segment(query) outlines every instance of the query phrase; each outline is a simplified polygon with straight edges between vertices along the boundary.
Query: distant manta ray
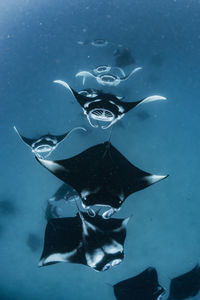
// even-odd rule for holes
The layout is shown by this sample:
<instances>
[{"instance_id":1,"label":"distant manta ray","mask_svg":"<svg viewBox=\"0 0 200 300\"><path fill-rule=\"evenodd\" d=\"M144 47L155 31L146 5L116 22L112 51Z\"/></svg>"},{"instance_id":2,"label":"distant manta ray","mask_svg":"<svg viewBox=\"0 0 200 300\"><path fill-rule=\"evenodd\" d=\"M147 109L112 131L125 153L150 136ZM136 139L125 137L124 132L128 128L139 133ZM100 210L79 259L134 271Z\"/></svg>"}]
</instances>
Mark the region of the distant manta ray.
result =
<instances>
[{"instance_id":1,"label":"distant manta ray","mask_svg":"<svg viewBox=\"0 0 200 300\"><path fill-rule=\"evenodd\" d=\"M104 86L117 86L122 82L130 78L133 74L142 69L141 67L138 67L133 70L129 74L122 77L120 77L120 76L108 73L102 73L95 75L88 71L81 71L79 72L74 76L79 77L83 77L83 86L85 83L86 78L91 77L95 79L96 79L97 83Z\"/></svg>"},{"instance_id":2,"label":"distant manta ray","mask_svg":"<svg viewBox=\"0 0 200 300\"><path fill-rule=\"evenodd\" d=\"M95 47L101 48L104 47L108 46L110 44L114 45L114 43L104 39L96 39L89 41L90 40L82 41L78 41L77 43L80 45L89 45L89 44Z\"/></svg>"},{"instance_id":3,"label":"distant manta ray","mask_svg":"<svg viewBox=\"0 0 200 300\"><path fill-rule=\"evenodd\" d=\"M92 123L91 119L108 123L110 124L101 126L102 129L106 129L113 125L125 115L128 111L137 106L141 104L159 100L166 100L166 98L162 96L158 95L154 95L135 102L129 102L121 101L121 97L112 94L104 93L99 90L86 89L78 93L68 85L65 81L60 80L56 80L53 82L59 84L70 90L73 95L81 106L85 115L87 116L88 121L92 127L96 128L99 126Z\"/></svg>"}]
</instances>

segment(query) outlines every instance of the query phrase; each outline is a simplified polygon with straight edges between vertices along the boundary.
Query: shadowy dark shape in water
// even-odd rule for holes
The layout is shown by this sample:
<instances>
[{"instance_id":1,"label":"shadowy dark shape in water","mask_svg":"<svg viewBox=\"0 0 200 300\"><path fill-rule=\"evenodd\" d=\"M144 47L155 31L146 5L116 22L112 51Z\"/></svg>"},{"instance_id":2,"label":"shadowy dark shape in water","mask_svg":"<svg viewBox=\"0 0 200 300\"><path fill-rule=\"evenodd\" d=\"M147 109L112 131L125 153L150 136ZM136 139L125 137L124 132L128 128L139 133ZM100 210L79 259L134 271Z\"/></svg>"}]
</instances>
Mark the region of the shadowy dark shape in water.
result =
<instances>
[{"instance_id":1,"label":"shadowy dark shape in water","mask_svg":"<svg viewBox=\"0 0 200 300\"><path fill-rule=\"evenodd\" d=\"M125 48L121 47L123 48L118 48L113 54L115 58L115 65L119 67L124 67L128 65L134 64L135 62L135 60L129 48Z\"/></svg>"},{"instance_id":2,"label":"shadowy dark shape in water","mask_svg":"<svg viewBox=\"0 0 200 300\"><path fill-rule=\"evenodd\" d=\"M143 110L138 112L137 111L136 116L137 116L139 120L144 121L150 118L150 114L146 111Z\"/></svg>"},{"instance_id":3,"label":"shadowy dark shape in water","mask_svg":"<svg viewBox=\"0 0 200 300\"><path fill-rule=\"evenodd\" d=\"M45 217L47 221L54 218L60 218L62 215L62 209L59 207L58 202L62 200L65 200L66 202L71 201L79 200L80 198L77 192L69 185L65 183L61 185L53 196L47 200L47 204L45 212Z\"/></svg>"},{"instance_id":4,"label":"shadowy dark shape in water","mask_svg":"<svg viewBox=\"0 0 200 300\"><path fill-rule=\"evenodd\" d=\"M42 243L40 238L35 234L33 233L29 233L27 238L26 241L27 246L29 247L32 252L36 252L39 248L40 249Z\"/></svg>"},{"instance_id":5,"label":"shadowy dark shape in water","mask_svg":"<svg viewBox=\"0 0 200 300\"><path fill-rule=\"evenodd\" d=\"M103 214L103 218L108 218L118 210L128 196L153 184L167 177L168 176L153 175L138 168L131 164L109 141L89 148L79 154L68 159L55 161L47 160L43 160L37 157L36 158L40 163L57 177L72 186L79 194L82 200L83 207L87 209L94 205L107 206L112 208Z\"/></svg>"},{"instance_id":6,"label":"shadowy dark shape in water","mask_svg":"<svg viewBox=\"0 0 200 300\"><path fill-rule=\"evenodd\" d=\"M5 216L12 215L16 214L16 206L9 200L0 200L0 215Z\"/></svg>"},{"instance_id":7,"label":"shadowy dark shape in water","mask_svg":"<svg viewBox=\"0 0 200 300\"><path fill-rule=\"evenodd\" d=\"M168 300L181 300L188 299L195 296L199 293L200 289L200 269L199 265L196 265L192 270L186 273L171 280L170 289Z\"/></svg>"},{"instance_id":8,"label":"shadowy dark shape in water","mask_svg":"<svg viewBox=\"0 0 200 300\"><path fill-rule=\"evenodd\" d=\"M164 58L162 54L157 53L153 55L152 56L150 60L150 62L153 66L157 67L161 67L162 66L164 62Z\"/></svg>"},{"instance_id":9,"label":"shadowy dark shape in water","mask_svg":"<svg viewBox=\"0 0 200 300\"><path fill-rule=\"evenodd\" d=\"M140 274L136 276L120 282L114 285L114 290L115 296L117 300L157 300L161 298L159 297L165 293L165 292L164 288L159 285L158 280L157 271L153 268L149 268Z\"/></svg>"},{"instance_id":10,"label":"shadowy dark shape in water","mask_svg":"<svg viewBox=\"0 0 200 300\"><path fill-rule=\"evenodd\" d=\"M126 235L126 226L129 219L115 219L103 220L100 216L90 217L85 213L80 212L74 217L54 219L49 221L46 228L43 252L38 266L44 266L60 262L66 262L82 264L92 268L97 271L104 271L121 263L124 257L124 243Z\"/></svg>"}]
</instances>

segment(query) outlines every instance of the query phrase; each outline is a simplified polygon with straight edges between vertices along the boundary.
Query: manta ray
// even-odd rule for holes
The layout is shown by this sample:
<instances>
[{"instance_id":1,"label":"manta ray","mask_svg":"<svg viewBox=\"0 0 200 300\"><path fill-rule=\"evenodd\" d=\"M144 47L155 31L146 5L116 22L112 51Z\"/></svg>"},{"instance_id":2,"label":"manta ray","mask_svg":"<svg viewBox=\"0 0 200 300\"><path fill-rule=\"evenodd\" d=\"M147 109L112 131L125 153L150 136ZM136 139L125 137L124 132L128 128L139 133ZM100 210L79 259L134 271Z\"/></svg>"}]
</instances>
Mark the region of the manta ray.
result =
<instances>
[{"instance_id":1,"label":"manta ray","mask_svg":"<svg viewBox=\"0 0 200 300\"><path fill-rule=\"evenodd\" d=\"M36 157L40 163L57 177L74 188L78 193L81 198L83 207L86 209L90 209L94 206L105 206L111 208L102 214L104 218L109 218L120 208L128 196L149 186L167 177L168 176L157 175L153 175L138 168L130 162L109 142L105 142L91 147L77 155L67 159L54 161L41 159Z\"/></svg>"},{"instance_id":2,"label":"manta ray","mask_svg":"<svg viewBox=\"0 0 200 300\"><path fill-rule=\"evenodd\" d=\"M124 72L121 78L119 75L115 75L111 73L107 72L101 72L96 74L96 75L91 72L87 71L81 71L79 72L74 76L79 77L83 77L83 85L85 84L86 78L90 77L96 79L97 83L101 85L110 87L113 86L117 86L122 82L128 80L133 74L142 69L141 67L138 67L133 70L127 75L126 76ZM118 69L120 69L119 67Z\"/></svg>"},{"instance_id":3,"label":"manta ray","mask_svg":"<svg viewBox=\"0 0 200 300\"><path fill-rule=\"evenodd\" d=\"M190 299L190 298L195 296L199 293L200 289L200 266L197 264L193 269L186 273L172 279L170 285L170 287L169 296L167 300L179 300Z\"/></svg>"},{"instance_id":4,"label":"manta ray","mask_svg":"<svg viewBox=\"0 0 200 300\"><path fill-rule=\"evenodd\" d=\"M119 120L124 117L125 114L138 105L159 100L166 100L166 98L159 95L155 95L144 98L138 101L132 102L128 102L122 101L122 97L119 97L109 93L105 93L99 90L88 89L77 92L72 88L64 81L60 80L55 80L54 83L58 83L68 89L76 99L81 106L83 111L87 118L89 123L93 127L97 129L98 125L93 124L91 120L101 121L106 123L109 125L102 125L101 128L106 129L113 125Z\"/></svg>"},{"instance_id":5,"label":"manta ray","mask_svg":"<svg viewBox=\"0 0 200 300\"><path fill-rule=\"evenodd\" d=\"M165 290L158 282L158 277L157 272L155 268L150 267L138 275L122 281L118 283L113 286L114 290L114 293L117 300L161 300L163 295L165 294Z\"/></svg>"},{"instance_id":6,"label":"manta ray","mask_svg":"<svg viewBox=\"0 0 200 300\"><path fill-rule=\"evenodd\" d=\"M94 39L90 41L91 40L81 41L76 42L80 45L89 45L99 48L105 47L109 45L110 44L114 44L114 43L104 39L98 38L99 39Z\"/></svg>"},{"instance_id":7,"label":"manta ray","mask_svg":"<svg viewBox=\"0 0 200 300\"><path fill-rule=\"evenodd\" d=\"M104 271L121 263L124 257L124 244L126 236L126 226L129 219L114 219L104 220L98 215L92 218L86 214L79 211L75 217L61 218L53 219L48 222L46 229L44 243L44 247L39 264L39 267L61 262L67 262L81 264L85 265L97 271Z\"/></svg>"},{"instance_id":8,"label":"manta ray","mask_svg":"<svg viewBox=\"0 0 200 300\"><path fill-rule=\"evenodd\" d=\"M15 126L14 125L14 129L22 141L31 148L32 152L37 156L41 158L47 158L57 147L66 137L74 131L78 130L82 130L86 131L86 129L82 127L77 127L61 135L53 135L49 134L41 136L37 138L33 139L25 137L19 133L19 132Z\"/></svg>"}]
</instances>

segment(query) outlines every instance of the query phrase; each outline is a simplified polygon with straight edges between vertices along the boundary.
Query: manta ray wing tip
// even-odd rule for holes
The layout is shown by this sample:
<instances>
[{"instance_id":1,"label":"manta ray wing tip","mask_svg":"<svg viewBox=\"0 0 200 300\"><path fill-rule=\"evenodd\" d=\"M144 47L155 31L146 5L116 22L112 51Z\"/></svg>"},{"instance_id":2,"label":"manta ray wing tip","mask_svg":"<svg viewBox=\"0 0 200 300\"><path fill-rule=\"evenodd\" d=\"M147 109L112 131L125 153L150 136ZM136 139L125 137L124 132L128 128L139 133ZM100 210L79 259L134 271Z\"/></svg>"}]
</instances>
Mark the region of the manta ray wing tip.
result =
<instances>
[{"instance_id":1,"label":"manta ray wing tip","mask_svg":"<svg viewBox=\"0 0 200 300\"><path fill-rule=\"evenodd\" d=\"M149 184L152 184L162 180L168 177L170 175L149 175L151 176L147 176L146 178Z\"/></svg>"},{"instance_id":2,"label":"manta ray wing tip","mask_svg":"<svg viewBox=\"0 0 200 300\"><path fill-rule=\"evenodd\" d=\"M71 91L71 88L68 84L68 83L62 80L54 80L53 83L57 83L63 86Z\"/></svg>"},{"instance_id":3,"label":"manta ray wing tip","mask_svg":"<svg viewBox=\"0 0 200 300\"><path fill-rule=\"evenodd\" d=\"M44 266L44 261L45 260L41 259L38 264L38 266L39 268Z\"/></svg>"}]
</instances>

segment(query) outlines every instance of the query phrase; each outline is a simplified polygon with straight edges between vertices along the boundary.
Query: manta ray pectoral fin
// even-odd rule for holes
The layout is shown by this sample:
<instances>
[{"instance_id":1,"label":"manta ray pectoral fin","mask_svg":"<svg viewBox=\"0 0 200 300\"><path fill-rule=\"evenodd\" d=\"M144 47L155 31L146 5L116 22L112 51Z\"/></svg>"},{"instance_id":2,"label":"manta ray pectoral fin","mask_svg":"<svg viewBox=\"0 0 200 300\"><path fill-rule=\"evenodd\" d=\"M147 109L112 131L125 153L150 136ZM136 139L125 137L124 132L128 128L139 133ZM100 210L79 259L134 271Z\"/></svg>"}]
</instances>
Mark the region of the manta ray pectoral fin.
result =
<instances>
[{"instance_id":1,"label":"manta ray pectoral fin","mask_svg":"<svg viewBox=\"0 0 200 300\"><path fill-rule=\"evenodd\" d=\"M120 79L122 80L126 80L130 78L133 74L142 69L142 67L138 67L136 68L128 75Z\"/></svg>"},{"instance_id":2,"label":"manta ray pectoral fin","mask_svg":"<svg viewBox=\"0 0 200 300\"><path fill-rule=\"evenodd\" d=\"M146 98L145 98L138 103L137 106L139 106L141 104L147 103L159 100L165 100L168 98L158 95L152 95L154 96L150 96Z\"/></svg>"},{"instance_id":3,"label":"manta ray pectoral fin","mask_svg":"<svg viewBox=\"0 0 200 300\"><path fill-rule=\"evenodd\" d=\"M57 83L63 86L69 90L70 90L73 96L74 96L73 90L71 88L67 83L67 82L60 80L54 80L53 83Z\"/></svg>"},{"instance_id":4,"label":"manta ray pectoral fin","mask_svg":"<svg viewBox=\"0 0 200 300\"><path fill-rule=\"evenodd\" d=\"M17 126L13 126L14 129L17 134L24 143L32 149L32 147L31 146L34 141L35 140L31 139L25 137L20 134L16 127Z\"/></svg>"},{"instance_id":5,"label":"manta ray pectoral fin","mask_svg":"<svg viewBox=\"0 0 200 300\"><path fill-rule=\"evenodd\" d=\"M121 96L116 96L118 100L122 100L126 97Z\"/></svg>"},{"instance_id":6,"label":"manta ray pectoral fin","mask_svg":"<svg viewBox=\"0 0 200 300\"><path fill-rule=\"evenodd\" d=\"M119 67L112 67L115 69L119 70L124 78L126 75L123 69Z\"/></svg>"},{"instance_id":7,"label":"manta ray pectoral fin","mask_svg":"<svg viewBox=\"0 0 200 300\"><path fill-rule=\"evenodd\" d=\"M85 103L88 102L88 97L83 95L79 94L73 89L64 81L60 80L55 80L52 82L57 83L63 86L69 90L79 103L82 107L83 108Z\"/></svg>"},{"instance_id":8,"label":"manta ray pectoral fin","mask_svg":"<svg viewBox=\"0 0 200 300\"><path fill-rule=\"evenodd\" d=\"M76 127L74 128L68 132L69 133L65 136L69 135L68 136L73 132L77 130L82 130L86 132L88 130L83 127ZM62 141L63 141L63 140L62 139Z\"/></svg>"},{"instance_id":9,"label":"manta ray pectoral fin","mask_svg":"<svg viewBox=\"0 0 200 300\"><path fill-rule=\"evenodd\" d=\"M77 41L77 44L82 45L87 45L91 42L87 41Z\"/></svg>"},{"instance_id":10,"label":"manta ray pectoral fin","mask_svg":"<svg viewBox=\"0 0 200 300\"><path fill-rule=\"evenodd\" d=\"M117 228L112 231L116 233L121 231L126 228L129 221L131 217L128 217L124 219L120 227Z\"/></svg>"},{"instance_id":11,"label":"manta ray pectoral fin","mask_svg":"<svg viewBox=\"0 0 200 300\"><path fill-rule=\"evenodd\" d=\"M96 78L93 74L87 71L82 71L78 72L75 76L78 77L83 77L83 82L82 82L84 86L86 78L88 77L92 77Z\"/></svg>"},{"instance_id":12,"label":"manta ray pectoral fin","mask_svg":"<svg viewBox=\"0 0 200 300\"><path fill-rule=\"evenodd\" d=\"M65 138L70 135L73 131L80 130L87 131L85 128L81 127L76 127L74 128L62 135L56 136L56 137L58 141L57 145L61 143L63 141L64 141Z\"/></svg>"},{"instance_id":13,"label":"manta ray pectoral fin","mask_svg":"<svg viewBox=\"0 0 200 300\"><path fill-rule=\"evenodd\" d=\"M39 158L41 157L36 156L36 158L40 163L42 165L47 169L54 174L60 172L60 171L63 172L61 171L65 172L65 168L61 165L54 161L50 160L46 160Z\"/></svg>"},{"instance_id":14,"label":"manta ray pectoral fin","mask_svg":"<svg viewBox=\"0 0 200 300\"><path fill-rule=\"evenodd\" d=\"M149 185L151 185L168 177L170 175L148 175L150 176L146 176L145 178L147 181Z\"/></svg>"},{"instance_id":15,"label":"manta ray pectoral fin","mask_svg":"<svg viewBox=\"0 0 200 300\"><path fill-rule=\"evenodd\" d=\"M72 256L76 254L77 250L78 249L76 249L72 251L67 253L56 253L52 254L45 258L45 257L40 260L38 264L38 267L41 267L49 264L61 262L65 262L69 261Z\"/></svg>"}]
</instances>

